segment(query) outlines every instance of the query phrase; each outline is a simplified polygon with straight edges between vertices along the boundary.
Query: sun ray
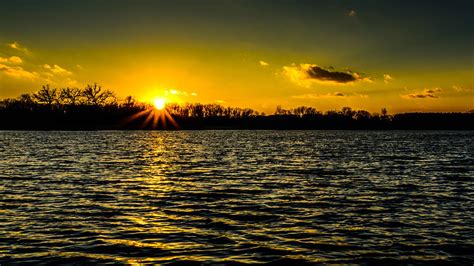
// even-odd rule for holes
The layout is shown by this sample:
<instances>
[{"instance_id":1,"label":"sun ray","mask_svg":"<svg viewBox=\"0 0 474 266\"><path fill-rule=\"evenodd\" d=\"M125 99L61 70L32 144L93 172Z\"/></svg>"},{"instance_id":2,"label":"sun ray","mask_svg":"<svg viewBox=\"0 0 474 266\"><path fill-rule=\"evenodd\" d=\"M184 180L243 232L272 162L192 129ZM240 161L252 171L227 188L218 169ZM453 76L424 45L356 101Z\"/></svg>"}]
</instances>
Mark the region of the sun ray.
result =
<instances>
[{"instance_id":1,"label":"sun ray","mask_svg":"<svg viewBox=\"0 0 474 266\"><path fill-rule=\"evenodd\" d=\"M168 120L169 121L170 121L177 130L178 126L178 125L171 115L167 112L164 113L166 117Z\"/></svg>"},{"instance_id":2,"label":"sun ray","mask_svg":"<svg viewBox=\"0 0 474 266\"><path fill-rule=\"evenodd\" d=\"M147 106L145 110L140 111L137 113L132 115L125 120L123 124L129 123L136 119L140 119L141 117L145 117L140 127L142 129L146 128L157 129L167 129L168 127L177 129L178 125L168 110L168 106L166 103L166 99L161 97L157 97L152 100Z\"/></svg>"},{"instance_id":3,"label":"sun ray","mask_svg":"<svg viewBox=\"0 0 474 266\"><path fill-rule=\"evenodd\" d=\"M128 123L142 116L147 115L145 114L151 111L150 109L146 109L146 110L141 111L133 115L128 118L127 119L125 122Z\"/></svg>"},{"instance_id":4,"label":"sun ray","mask_svg":"<svg viewBox=\"0 0 474 266\"><path fill-rule=\"evenodd\" d=\"M150 112L145 120L142 125L142 128L145 128L148 123L154 118L152 117L156 114L152 111L150 111Z\"/></svg>"},{"instance_id":5,"label":"sun ray","mask_svg":"<svg viewBox=\"0 0 474 266\"><path fill-rule=\"evenodd\" d=\"M164 127L162 128L166 128L166 121L165 112L162 112L160 115L161 125Z\"/></svg>"},{"instance_id":6,"label":"sun ray","mask_svg":"<svg viewBox=\"0 0 474 266\"><path fill-rule=\"evenodd\" d=\"M153 129L156 129L158 127L159 121L159 117L156 113L156 111L153 118Z\"/></svg>"}]
</instances>

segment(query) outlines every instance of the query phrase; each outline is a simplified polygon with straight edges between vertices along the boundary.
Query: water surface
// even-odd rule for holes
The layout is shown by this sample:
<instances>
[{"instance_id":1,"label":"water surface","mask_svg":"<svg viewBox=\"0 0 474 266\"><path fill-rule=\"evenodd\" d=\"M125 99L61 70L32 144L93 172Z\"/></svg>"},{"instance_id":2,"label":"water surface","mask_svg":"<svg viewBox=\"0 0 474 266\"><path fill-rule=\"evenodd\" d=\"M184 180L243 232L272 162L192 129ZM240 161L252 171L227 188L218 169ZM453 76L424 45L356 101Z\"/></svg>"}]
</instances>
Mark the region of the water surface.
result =
<instances>
[{"instance_id":1,"label":"water surface","mask_svg":"<svg viewBox=\"0 0 474 266\"><path fill-rule=\"evenodd\" d=\"M170 264L183 262L230 263L284 263L288 264L341 263L450 263L471 264L474 260L474 186L474 132L424 131L371 131L197 131L177 132L106 131L102 132L0 132L0 262L10 263L149 263Z\"/></svg>"}]
</instances>

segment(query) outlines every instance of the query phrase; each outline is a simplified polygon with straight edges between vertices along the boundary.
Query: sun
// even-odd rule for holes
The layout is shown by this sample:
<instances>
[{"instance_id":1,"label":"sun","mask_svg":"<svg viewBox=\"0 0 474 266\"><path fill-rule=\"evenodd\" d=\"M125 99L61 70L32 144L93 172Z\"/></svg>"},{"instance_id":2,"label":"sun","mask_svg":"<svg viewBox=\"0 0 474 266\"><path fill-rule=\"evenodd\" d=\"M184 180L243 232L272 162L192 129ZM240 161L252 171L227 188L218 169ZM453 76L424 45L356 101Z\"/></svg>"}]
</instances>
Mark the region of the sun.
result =
<instances>
[{"instance_id":1,"label":"sun","mask_svg":"<svg viewBox=\"0 0 474 266\"><path fill-rule=\"evenodd\" d=\"M169 112L166 108L166 106L168 99L164 97L157 97L155 98L151 98L148 103L143 109L132 115L126 119L125 123L129 123L135 120L142 120L141 128L162 129L171 128L175 129L179 128L177 123Z\"/></svg>"},{"instance_id":2,"label":"sun","mask_svg":"<svg viewBox=\"0 0 474 266\"><path fill-rule=\"evenodd\" d=\"M165 107L166 102L165 99L161 98L155 98L153 101L154 107L159 110L163 110Z\"/></svg>"}]
</instances>

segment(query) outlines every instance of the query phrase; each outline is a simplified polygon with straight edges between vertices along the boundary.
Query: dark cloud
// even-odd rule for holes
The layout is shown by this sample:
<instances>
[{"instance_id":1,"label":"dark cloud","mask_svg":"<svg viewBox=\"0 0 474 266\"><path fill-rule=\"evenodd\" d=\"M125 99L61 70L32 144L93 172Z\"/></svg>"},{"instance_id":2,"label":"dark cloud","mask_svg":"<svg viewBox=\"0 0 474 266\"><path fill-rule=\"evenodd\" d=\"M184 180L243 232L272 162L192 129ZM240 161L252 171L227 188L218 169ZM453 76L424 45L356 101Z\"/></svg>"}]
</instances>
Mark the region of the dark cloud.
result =
<instances>
[{"instance_id":1,"label":"dark cloud","mask_svg":"<svg viewBox=\"0 0 474 266\"><path fill-rule=\"evenodd\" d=\"M304 85L308 85L308 82L335 83L343 85L344 84L349 84L354 82L363 81L371 82L371 79L367 77L362 77L362 75L352 71L336 71L333 67L323 68L314 64L301 64L298 66L294 64L292 66L283 66L284 73L293 81Z\"/></svg>"},{"instance_id":2,"label":"dark cloud","mask_svg":"<svg viewBox=\"0 0 474 266\"><path fill-rule=\"evenodd\" d=\"M436 89L429 89L425 90L425 93L429 94L433 94L437 92L439 92L442 90L438 88L434 88Z\"/></svg>"},{"instance_id":3,"label":"dark cloud","mask_svg":"<svg viewBox=\"0 0 474 266\"><path fill-rule=\"evenodd\" d=\"M368 95L364 94L350 93L334 92L336 93L316 94L308 94L296 95L292 96L292 98L301 99L318 99L337 98L346 98L351 97L368 98Z\"/></svg>"},{"instance_id":4,"label":"dark cloud","mask_svg":"<svg viewBox=\"0 0 474 266\"><path fill-rule=\"evenodd\" d=\"M439 97L432 94L411 94L407 96L410 98L437 98Z\"/></svg>"},{"instance_id":5,"label":"dark cloud","mask_svg":"<svg viewBox=\"0 0 474 266\"><path fill-rule=\"evenodd\" d=\"M358 80L359 77L353 73L349 73L336 71L328 70L327 70L315 65L310 67L307 71L308 76L311 78L326 81L334 81L340 83L345 83L352 82Z\"/></svg>"},{"instance_id":6,"label":"dark cloud","mask_svg":"<svg viewBox=\"0 0 474 266\"><path fill-rule=\"evenodd\" d=\"M438 98L440 97L435 94L442 91L441 90L440 88L435 88L433 89L424 89L422 92L410 94L403 96L406 98L414 99L433 98Z\"/></svg>"}]
</instances>

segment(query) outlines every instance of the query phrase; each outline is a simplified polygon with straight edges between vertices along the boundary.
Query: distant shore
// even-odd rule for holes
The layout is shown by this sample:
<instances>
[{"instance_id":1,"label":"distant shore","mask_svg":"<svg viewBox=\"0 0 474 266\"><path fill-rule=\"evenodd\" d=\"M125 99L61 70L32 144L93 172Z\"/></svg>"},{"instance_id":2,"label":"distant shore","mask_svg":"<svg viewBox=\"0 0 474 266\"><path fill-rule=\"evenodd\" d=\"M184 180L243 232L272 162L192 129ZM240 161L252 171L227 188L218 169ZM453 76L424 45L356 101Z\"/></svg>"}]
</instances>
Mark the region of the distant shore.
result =
<instances>
[{"instance_id":1,"label":"distant shore","mask_svg":"<svg viewBox=\"0 0 474 266\"><path fill-rule=\"evenodd\" d=\"M407 113L390 116L385 119L376 118L366 119L358 119L337 114L306 115L302 116L288 115L281 115L253 116L238 118L216 117L184 117L173 115L168 115L175 123L159 121L156 125L148 121L146 116L140 117L130 120L136 112L125 111L109 112L111 110L79 108L79 110L64 112L60 110L44 110L40 112L32 110L12 111L0 110L0 130L70 130L74 131L83 130L212 130L216 129L221 130L310 130L474 130L474 113Z\"/></svg>"},{"instance_id":2,"label":"distant shore","mask_svg":"<svg viewBox=\"0 0 474 266\"><path fill-rule=\"evenodd\" d=\"M137 102L133 97L129 96L122 100L118 100L112 91L104 90L95 83L82 90L74 88L53 89L45 85L41 90L33 94L23 94L17 98L0 100L0 130L162 130L243 129L256 130L260 129L283 130L423 130L474 130L474 111L462 113L406 113L390 115L386 109L382 108L380 113L373 113L363 110L354 110L350 107L344 107L340 110L322 112L313 107L302 106L291 109L284 109L277 105L274 114L268 115L248 108L228 107L216 104L189 103L180 105L176 104L170 104L164 105L159 108L148 103Z\"/></svg>"}]
</instances>

